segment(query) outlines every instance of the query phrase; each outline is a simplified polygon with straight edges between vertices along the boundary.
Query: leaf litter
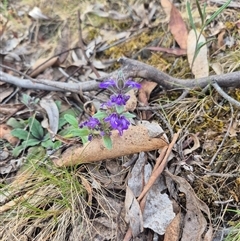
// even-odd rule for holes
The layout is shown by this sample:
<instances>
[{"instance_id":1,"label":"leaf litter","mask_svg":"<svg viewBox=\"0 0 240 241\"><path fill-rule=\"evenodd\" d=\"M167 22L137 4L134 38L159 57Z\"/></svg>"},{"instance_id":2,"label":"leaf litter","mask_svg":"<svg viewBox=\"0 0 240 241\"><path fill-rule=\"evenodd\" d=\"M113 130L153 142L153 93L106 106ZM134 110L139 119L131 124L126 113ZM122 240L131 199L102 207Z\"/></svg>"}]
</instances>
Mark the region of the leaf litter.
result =
<instances>
[{"instance_id":1,"label":"leaf litter","mask_svg":"<svg viewBox=\"0 0 240 241\"><path fill-rule=\"evenodd\" d=\"M227 208L236 208L240 197L236 176L239 169L238 155L239 147L238 129L239 116L236 109L232 114L229 107L215 92L205 95L199 92L194 92L171 107L159 107L163 112L160 119L158 113L159 109L143 111L138 110L138 105L157 107L170 103L179 97L179 90L166 92L154 83L141 79L142 88L139 93L131 93L131 101L127 108L138 113L140 119L155 120L164 130L164 135L169 134L164 123L168 123L176 133L180 128L186 140L173 144L171 152L165 157L168 146L154 146L151 150L133 147L133 151L129 152L131 140L136 144L140 132L130 132L124 146L114 147L114 153L100 158L104 161L81 165L71 169L55 167L52 163L69 158L69 154L63 154L71 151L71 141L62 149L50 150L49 159L45 149L41 146L31 148L16 160L11 155L11 151L19 140L15 138L6 122L12 115L15 121L14 126L19 125L29 118L35 112L44 129L51 134L64 140L62 127L66 124L63 117L66 112L70 112L78 119L87 118L82 111L87 101L98 100L100 104L106 97L106 93L87 92L55 94L46 99L49 92L23 89L13 90L13 85L6 83L1 84L2 89L0 109L1 133L0 131L1 159L0 172L1 176L0 207L2 217L0 232L1 240L11 240L16 236L19 240L30 237L34 240L126 240L133 236L135 240L144 240L152 236L166 240L212 240L213 231L229 226L229 221L238 219ZM1 15L10 14L10 21L3 17L4 24L1 33L4 46L1 52L2 63L1 70L12 75L18 75L12 69L18 70L38 79L57 80L61 82L83 81L96 78L96 70L103 76L118 68L116 60L123 54L129 57L136 57L143 61L169 73L173 76L187 78L192 72L195 76L208 76L209 66L213 61L221 64L223 73L239 69L238 50L239 39L234 34L239 33L237 12L234 8L221 14L216 21L219 25L213 26L205 31L205 37L217 36L217 41L210 42L201 49L205 51L197 64L191 66L192 56L188 64L185 54L191 46L195 46L194 37L189 36L187 21L184 10L185 6L176 5L166 0L161 0L161 4L157 1L153 1L149 4L120 2L98 3L88 1L68 3L64 1L59 5L48 6L44 1L36 7L29 1L17 2L9 1L9 6ZM227 139L214 165L208 166L209 160L214 154L228 128L230 119L234 119ZM29 98L28 109L22 110L19 97L23 94L28 94L40 99L40 105ZM83 48L79 48L79 39L77 9L83 9L81 16ZM208 5L206 11L210 14L219 8L215 5ZM153 128L150 135L157 139L163 135ZM239 90L228 90L236 99L240 100ZM81 154L75 159L84 158L83 162L88 162ZM138 160L134 156L135 152L140 152ZM97 155L105 154L102 148ZM92 148L93 160L97 160ZM170 55L183 56L176 59ZM210 148L205 148L210 139ZM102 146L97 139L96 146ZM143 136L148 139L149 132ZM34 158L28 158L31 152ZM146 140L142 139L147 148ZM154 42L159 37L163 39ZM149 184L148 179L154 180ZM202 71L202 65L206 70Z\"/></svg>"}]
</instances>

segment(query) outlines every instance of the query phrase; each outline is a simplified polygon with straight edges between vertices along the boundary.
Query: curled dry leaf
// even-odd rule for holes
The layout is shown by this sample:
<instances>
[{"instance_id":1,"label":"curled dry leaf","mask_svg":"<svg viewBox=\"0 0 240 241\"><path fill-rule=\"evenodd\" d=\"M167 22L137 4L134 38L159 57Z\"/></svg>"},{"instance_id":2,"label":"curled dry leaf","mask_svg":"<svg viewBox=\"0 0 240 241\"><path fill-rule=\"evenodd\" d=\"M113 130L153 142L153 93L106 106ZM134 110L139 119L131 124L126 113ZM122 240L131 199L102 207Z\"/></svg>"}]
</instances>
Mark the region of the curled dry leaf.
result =
<instances>
[{"instance_id":1,"label":"curled dry leaf","mask_svg":"<svg viewBox=\"0 0 240 241\"><path fill-rule=\"evenodd\" d=\"M130 126L128 130L124 132L122 136L119 136L119 133L117 131L113 131L111 137L113 145L112 149L107 149L103 144L103 140L97 138L88 143L82 147L76 146L69 148L62 154L61 158L54 160L54 163L58 166L63 166L76 165L74 164L93 162L108 159L120 157L126 155L137 153L144 151L156 150L164 146L168 145L164 138L153 138L149 137L147 128L141 125L137 126ZM95 154L98 153L98 155Z\"/></svg>"},{"instance_id":2,"label":"curled dry leaf","mask_svg":"<svg viewBox=\"0 0 240 241\"><path fill-rule=\"evenodd\" d=\"M49 127L50 133L52 137L56 134L57 134L58 129L59 117L59 112L58 108L56 104L52 99L48 98L42 98L40 102L40 106L47 112L49 123Z\"/></svg>"},{"instance_id":3,"label":"curled dry leaf","mask_svg":"<svg viewBox=\"0 0 240 241\"><path fill-rule=\"evenodd\" d=\"M207 52L208 52L206 44L201 47L195 59L194 60L196 50L197 40L194 30L191 30L189 33L187 41L187 55L189 64L191 68L193 75L194 73L195 78L200 78L209 76L209 68ZM206 43L205 37L202 34L199 39L198 44L202 44ZM197 35L198 37L200 33L197 30Z\"/></svg>"},{"instance_id":4,"label":"curled dry leaf","mask_svg":"<svg viewBox=\"0 0 240 241\"><path fill-rule=\"evenodd\" d=\"M4 139L6 140L13 145L16 145L19 140L17 140L19 139L11 135L12 128L5 124L1 124L0 127L0 139Z\"/></svg>"}]
</instances>

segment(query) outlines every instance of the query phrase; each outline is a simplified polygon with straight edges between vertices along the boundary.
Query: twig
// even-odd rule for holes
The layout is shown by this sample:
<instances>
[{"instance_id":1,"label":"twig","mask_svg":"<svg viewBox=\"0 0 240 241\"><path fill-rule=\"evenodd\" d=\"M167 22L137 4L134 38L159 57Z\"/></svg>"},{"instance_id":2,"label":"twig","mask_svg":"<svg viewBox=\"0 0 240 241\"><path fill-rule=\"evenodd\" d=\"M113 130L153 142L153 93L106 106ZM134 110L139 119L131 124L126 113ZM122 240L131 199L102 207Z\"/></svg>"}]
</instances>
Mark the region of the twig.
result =
<instances>
[{"instance_id":1,"label":"twig","mask_svg":"<svg viewBox=\"0 0 240 241\"><path fill-rule=\"evenodd\" d=\"M214 88L221 96L232 104L236 106L238 108L240 108L240 102L237 101L225 93L218 84L215 79L213 79L211 84Z\"/></svg>"},{"instance_id":2,"label":"twig","mask_svg":"<svg viewBox=\"0 0 240 241\"><path fill-rule=\"evenodd\" d=\"M240 87L240 71L219 75L215 75L207 77L196 79L180 79L172 77L168 74L164 73L153 67L143 63L139 61L126 58L122 58L118 61L123 65L121 70L126 78L130 77L135 78L143 78L157 83L166 89L171 90L177 88L188 90L196 88L203 88L214 81L217 81L218 85L222 87ZM70 83L62 83L46 80L37 80L41 84L36 84L32 83L29 79L22 79L8 75L0 71L0 81L11 83L20 87L26 88L47 90L52 91L63 91L78 92L80 87L82 91L89 91L98 89L98 85L96 81L100 82L106 79L117 75L118 71L114 71L114 72L104 77L100 77L94 81L84 82L78 84ZM44 85L51 85L51 88Z\"/></svg>"},{"instance_id":3,"label":"twig","mask_svg":"<svg viewBox=\"0 0 240 241\"><path fill-rule=\"evenodd\" d=\"M33 79L35 80L29 79L21 79L21 78L10 75L1 71L0 72L0 81L1 81L12 84L19 87L29 89L34 89L50 91L56 91L65 92L70 91L68 92L78 93L81 91L85 91L98 90L99 82L98 84L95 80L91 81L84 82L78 83L66 83L54 81L47 80L43 79L39 80Z\"/></svg>"},{"instance_id":4,"label":"twig","mask_svg":"<svg viewBox=\"0 0 240 241\"><path fill-rule=\"evenodd\" d=\"M240 71L219 75L214 75L197 79L180 79L172 77L168 74L164 73L153 67L139 61L130 59L124 57L119 59L119 62L123 65L122 70L126 78L130 77L134 78L137 77L147 79L153 81L157 83L163 87L168 90L175 88L185 89L188 90L196 88L203 88L214 80L216 80L221 87L240 87Z\"/></svg>"}]
</instances>

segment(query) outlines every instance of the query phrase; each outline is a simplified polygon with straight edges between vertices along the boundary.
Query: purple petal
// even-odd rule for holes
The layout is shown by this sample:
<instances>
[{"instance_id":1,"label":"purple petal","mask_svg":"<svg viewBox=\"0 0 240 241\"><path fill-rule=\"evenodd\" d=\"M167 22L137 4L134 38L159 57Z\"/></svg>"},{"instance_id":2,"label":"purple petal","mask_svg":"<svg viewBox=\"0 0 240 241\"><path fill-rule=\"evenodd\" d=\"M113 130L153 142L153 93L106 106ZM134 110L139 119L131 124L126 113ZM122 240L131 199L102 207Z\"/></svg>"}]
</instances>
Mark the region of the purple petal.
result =
<instances>
[{"instance_id":1,"label":"purple petal","mask_svg":"<svg viewBox=\"0 0 240 241\"><path fill-rule=\"evenodd\" d=\"M116 83L115 83L114 79L110 79L106 81L100 83L99 86L101 88L106 89L110 87L116 87Z\"/></svg>"},{"instance_id":2,"label":"purple petal","mask_svg":"<svg viewBox=\"0 0 240 241\"><path fill-rule=\"evenodd\" d=\"M129 100L130 96L121 94L117 94L119 95L112 95L110 98L111 102L116 104L119 105L125 105L128 100Z\"/></svg>"},{"instance_id":3,"label":"purple petal","mask_svg":"<svg viewBox=\"0 0 240 241\"><path fill-rule=\"evenodd\" d=\"M140 84L129 79L129 81L128 79L125 84L128 88L129 87L140 89L141 87L141 85Z\"/></svg>"},{"instance_id":4,"label":"purple petal","mask_svg":"<svg viewBox=\"0 0 240 241\"><path fill-rule=\"evenodd\" d=\"M100 123L100 121L96 118L92 117L89 119L90 120L86 122L85 126L86 126L91 129L95 129Z\"/></svg>"}]
</instances>

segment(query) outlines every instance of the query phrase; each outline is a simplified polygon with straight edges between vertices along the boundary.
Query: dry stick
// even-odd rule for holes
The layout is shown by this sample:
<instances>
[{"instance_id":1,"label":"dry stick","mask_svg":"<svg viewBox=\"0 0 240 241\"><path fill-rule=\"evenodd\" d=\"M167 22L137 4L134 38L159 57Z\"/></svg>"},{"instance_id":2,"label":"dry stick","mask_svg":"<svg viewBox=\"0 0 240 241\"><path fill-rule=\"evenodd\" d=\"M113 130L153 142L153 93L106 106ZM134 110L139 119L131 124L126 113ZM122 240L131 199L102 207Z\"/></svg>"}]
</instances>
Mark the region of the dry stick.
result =
<instances>
[{"instance_id":1,"label":"dry stick","mask_svg":"<svg viewBox=\"0 0 240 241\"><path fill-rule=\"evenodd\" d=\"M0 71L0 81L2 81L6 83L9 83L22 88L31 89L44 90L49 91L70 92L74 93L78 93L81 91L85 91L98 90L99 88L99 83L94 80L93 81L89 81L77 83L68 83L53 81L48 80L44 79L38 80L34 79L32 82L32 78L28 79L22 79L18 77L14 76L11 75L4 72Z\"/></svg>"},{"instance_id":2,"label":"dry stick","mask_svg":"<svg viewBox=\"0 0 240 241\"><path fill-rule=\"evenodd\" d=\"M164 73L153 67L136 60L132 60L127 58L121 58L119 61L123 66L121 70L126 78L131 77L138 77L148 79L157 83L166 89L171 90L177 87L183 89L203 88L212 82L213 80L217 81L219 86L224 87L240 87L240 71L235 72L221 75L215 75L198 79L189 79L185 80L172 77L169 75ZM79 92L79 87L83 91L89 91L98 89L98 85L96 81L100 82L106 79L117 75L118 71L115 71L108 75L104 77L99 78L94 81L83 82L78 85L75 83L62 83L46 80L40 80L41 84L34 84L28 79L22 79L8 75L1 71L0 72L0 81L7 82L16 85L20 87L34 89L39 89L53 91L66 91L67 86L69 86L71 92ZM49 87L49 90L45 85L53 85L54 83L54 87ZM84 87L83 89L82 84Z\"/></svg>"},{"instance_id":3,"label":"dry stick","mask_svg":"<svg viewBox=\"0 0 240 241\"><path fill-rule=\"evenodd\" d=\"M137 77L147 79L153 81L157 83L166 89L169 90L176 88L188 89L199 88L203 88L209 84L214 80L216 80L219 86L224 87L240 87L240 71L219 75L214 75L197 79L181 79L175 78L167 74L162 72L155 68L139 61L126 58L120 58L119 61L123 66L122 69L126 78L131 77Z\"/></svg>"},{"instance_id":4,"label":"dry stick","mask_svg":"<svg viewBox=\"0 0 240 241\"><path fill-rule=\"evenodd\" d=\"M237 101L224 92L221 88L216 81L217 80L212 80L212 83L211 84L218 93L225 99L229 102L234 105L238 108L240 109L240 102Z\"/></svg>"},{"instance_id":5,"label":"dry stick","mask_svg":"<svg viewBox=\"0 0 240 241\"><path fill-rule=\"evenodd\" d=\"M176 142L178 138L181 131L181 129L175 134L174 135L171 143L169 144L168 149L164 158L159 167L154 171L149 179L147 184L145 185L143 190L140 195L137 199L139 202L143 198L150 189L154 183L157 179L164 169L167 163L168 159L169 156L172 150L172 149Z\"/></svg>"},{"instance_id":6,"label":"dry stick","mask_svg":"<svg viewBox=\"0 0 240 241\"><path fill-rule=\"evenodd\" d=\"M157 159L154 167L152 172L155 172L158 168L162 162L162 160L163 160L168 148L168 146L164 146L166 147L163 147L158 158Z\"/></svg>"}]
</instances>

